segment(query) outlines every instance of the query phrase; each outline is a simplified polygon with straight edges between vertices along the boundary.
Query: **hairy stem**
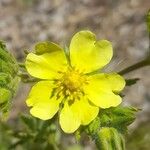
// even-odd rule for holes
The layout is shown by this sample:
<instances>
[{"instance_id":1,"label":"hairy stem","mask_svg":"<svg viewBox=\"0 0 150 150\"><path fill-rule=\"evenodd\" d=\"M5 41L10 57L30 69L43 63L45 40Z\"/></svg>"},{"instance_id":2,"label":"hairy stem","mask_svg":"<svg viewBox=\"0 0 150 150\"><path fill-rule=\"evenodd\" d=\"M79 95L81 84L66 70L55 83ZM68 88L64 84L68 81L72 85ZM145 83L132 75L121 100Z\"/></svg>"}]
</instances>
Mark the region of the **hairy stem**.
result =
<instances>
[{"instance_id":1,"label":"hairy stem","mask_svg":"<svg viewBox=\"0 0 150 150\"><path fill-rule=\"evenodd\" d=\"M97 147L98 150L125 150L125 141L123 135L118 132L115 128L109 127L105 127L101 129L95 138L95 143Z\"/></svg>"},{"instance_id":2,"label":"hairy stem","mask_svg":"<svg viewBox=\"0 0 150 150\"><path fill-rule=\"evenodd\" d=\"M132 65L124 69L119 72L117 72L121 75L123 75L133 71L141 68L146 66L150 65L150 58L148 57L147 59L143 60Z\"/></svg>"}]
</instances>

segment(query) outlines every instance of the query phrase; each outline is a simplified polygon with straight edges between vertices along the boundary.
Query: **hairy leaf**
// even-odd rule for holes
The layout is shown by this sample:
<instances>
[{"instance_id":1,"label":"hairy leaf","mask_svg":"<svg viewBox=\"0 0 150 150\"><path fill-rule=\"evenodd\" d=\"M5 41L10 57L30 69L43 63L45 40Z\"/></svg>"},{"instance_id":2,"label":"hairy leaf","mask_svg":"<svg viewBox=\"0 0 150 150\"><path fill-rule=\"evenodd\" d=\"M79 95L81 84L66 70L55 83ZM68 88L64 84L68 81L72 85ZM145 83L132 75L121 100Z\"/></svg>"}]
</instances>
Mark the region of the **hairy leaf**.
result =
<instances>
[{"instance_id":1,"label":"hairy leaf","mask_svg":"<svg viewBox=\"0 0 150 150\"><path fill-rule=\"evenodd\" d=\"M4 42L0 41L0 107L1 115L0 117L3 119L8 118L6 117L10 109L11 104L11 100L14 96L16 93L17 88L20 80L18 76L17 77L18 69L18 65L15 59L8 51L5 46Z\"/></svg>"}]
</instances>

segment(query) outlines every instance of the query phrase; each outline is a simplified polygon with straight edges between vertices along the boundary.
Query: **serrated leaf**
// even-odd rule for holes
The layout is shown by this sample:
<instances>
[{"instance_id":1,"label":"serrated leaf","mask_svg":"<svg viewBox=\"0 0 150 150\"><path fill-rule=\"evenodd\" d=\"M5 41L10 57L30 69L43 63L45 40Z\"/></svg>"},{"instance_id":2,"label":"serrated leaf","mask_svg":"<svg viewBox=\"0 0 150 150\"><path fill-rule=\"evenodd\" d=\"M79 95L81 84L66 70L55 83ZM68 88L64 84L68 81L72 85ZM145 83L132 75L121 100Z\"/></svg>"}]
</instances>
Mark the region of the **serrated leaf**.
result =
<instances>
[{"instance_id":1,"label":"serrated leaf","mask_svg":"<svg viewBox=\"0 0 150 150\"><path fill-rule=\"evenodd\" d=\"M11 63L16 64L16 60L14 58L8 51L6 48L6 46L4 47L5 46L0 46L0 58L6 62L7 62ZM0 42L0 45L4 45L5 44Z\"/></svg>"},{"instance_id":2,"label":"serrated leaf","mask_svg":"<svg viewBox=\"0 0 150 150\"><path fill-rule=\"evenodd\" d=\"M98 149L103 150L125 150L125 144L124 140L123 135L126 134L128 125L130 125L135 119L135 115L138 110L138 109L131 107L127 107L117 106L119 107L114 107L106 109L101 109L97 118L93 121L87 126L86 126L84 131L94 140L96 144Z\"/></svg>"},{"instance_id":3,"label":"serrated leaf","mask_svg":"<svg viewBox=\"0 0 150 150\"><path fill-rule=\"evenodd\" d=\"M101 127L113 127L119 130L120 132L125 133L127 130L128 125L129 125L134 121L136 117L135 115L138 110L138 109L131 107L125 107L117 106L119 107L105 109L100 111L99 116L99 117L101 121Z\"/></svg>"},{"instance_id":4,"label":"serrated leaf","mask_svg":"<svg viewBox=\"0 0 150 150\"><path fill-rule=\"evenodd\" d=\"M23 124L27 126L26 127L30 130L32 130L32 133L34 131L35 127L35 122L34 118L31 117L27 115L21 115L21 117L20 118Z\"/></svg>"},{"instance_id":5,"label":"serrated leaf","mask_svg":"<svg viewBox=\"0 0 150 150\"><path fill-rule=\"evenodd\" d=\"M10 91L5 88L0 88L0 108L4 103L5 102L6 102L10 99L12 95Z\"/></svg>"},{"instance_id":6,"label":"serrated leaf","mask_svg":"<svg viewBox=\"0 0 150 150\"><path fill-rule=\"evenodd\" d=\"M114 107L106 109L101 109L97 118L93 121L86 127L85 128L86 133L90 135L95 136L95 134L101 129L99 128L106 127L112 127L116 129L120 132L124 134L127 132L127 127L135 120L136 116L135 116L138 109L131 107L127 107L117 106L119 107Z\"/></svg>"},{"instance_id":7,"label":"serrated leaf","mask_svg":"<svg viewBox=\"0 0 150 150\"><path fill-rule=\"evenodd\" d=\"M87 133L93 136L95 136L95 135L99 130L101 126L101 122L99 117L97 117L85 128L86 132Z\"/></svg>"},{"instance_id":8,"label":"serrated leaf","mask_svg":"<svg viewBox=\"0 0 150 150\"><path fill-rule=\"evenodd\" d=\"M8 112L9 112L11 104L12 103L11 100L14 96L16 93L18 85L20 81L20 79L17 75L18 71L18 65L15 59L8 51L4 43L0 41L0 113L1 111L0 116L4 121L7 115L8 117Z\"/></svg>"}]
</instances>

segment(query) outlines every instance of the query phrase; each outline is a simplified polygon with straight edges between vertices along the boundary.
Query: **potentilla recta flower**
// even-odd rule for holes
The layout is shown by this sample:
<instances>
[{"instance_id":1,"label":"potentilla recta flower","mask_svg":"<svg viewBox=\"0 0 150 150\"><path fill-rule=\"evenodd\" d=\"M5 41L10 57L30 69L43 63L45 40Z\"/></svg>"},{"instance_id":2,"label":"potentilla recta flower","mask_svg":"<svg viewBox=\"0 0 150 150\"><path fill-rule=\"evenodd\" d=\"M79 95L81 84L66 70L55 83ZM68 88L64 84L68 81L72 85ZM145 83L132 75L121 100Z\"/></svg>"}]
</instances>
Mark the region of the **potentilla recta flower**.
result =
<instances>
[{"instance_id":1,"label":"potentilla recta flower","mask_svg":"<svg viewBox=\"0 0 150 150\"><path fill-rule=\"evenodd\" d=\"M115 73L93 73L97 71L95 70L101 69L107 64L109 63L113 55L112 46L110 42L106 40L102 40L96 41L96 37L92 32L88 31L80 31L74 35L71 41L69 49L69 57L63 49L56 44L51 42L42 42L35 45L35 51L32 53L28 53L25 64L27 70L31 76L41 79L41 81L37 82L32 88L28 98L26 102L29 107L31 107L30 113L34 116L39 118L43 120L51 119L59 111L59 122L61 127L63 131L67 133L71 133L77 130L80 125L88 125L91 121L95 119L99 112L99 108L103 108L115 107L121 103L121 97L117 94L125 87L125 82L124 78L119 75Z\"/></svg>"}]
</instances>

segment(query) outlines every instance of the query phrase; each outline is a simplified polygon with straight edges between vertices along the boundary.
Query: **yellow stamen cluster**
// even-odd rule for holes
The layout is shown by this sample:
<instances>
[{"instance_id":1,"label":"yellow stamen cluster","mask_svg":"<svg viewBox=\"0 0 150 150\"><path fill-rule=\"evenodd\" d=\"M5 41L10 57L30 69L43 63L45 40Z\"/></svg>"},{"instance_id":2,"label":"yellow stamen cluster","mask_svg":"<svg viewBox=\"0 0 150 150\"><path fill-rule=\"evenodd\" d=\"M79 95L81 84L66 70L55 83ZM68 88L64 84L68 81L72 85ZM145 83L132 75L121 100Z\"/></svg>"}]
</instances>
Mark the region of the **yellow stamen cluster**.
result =
<instances>
[{"instance_id":1,"label":"yellow stamen cluster","mask_svg":"<svg viewBox=\"0 0 150 150\"><path fill-rule=\"evenodd\" d=\"M58 79L56 82L56 89L57 97L63 96L67 99L73 102L76 99L80 99L81 95L82 97L84 93L82 89L83 84L87 84L87 80L86 76L82 74L78 71L72 69L68 69L68 71L63 73L62 72L62 76L59 81Z\"/></svg>"}]
</instances>

